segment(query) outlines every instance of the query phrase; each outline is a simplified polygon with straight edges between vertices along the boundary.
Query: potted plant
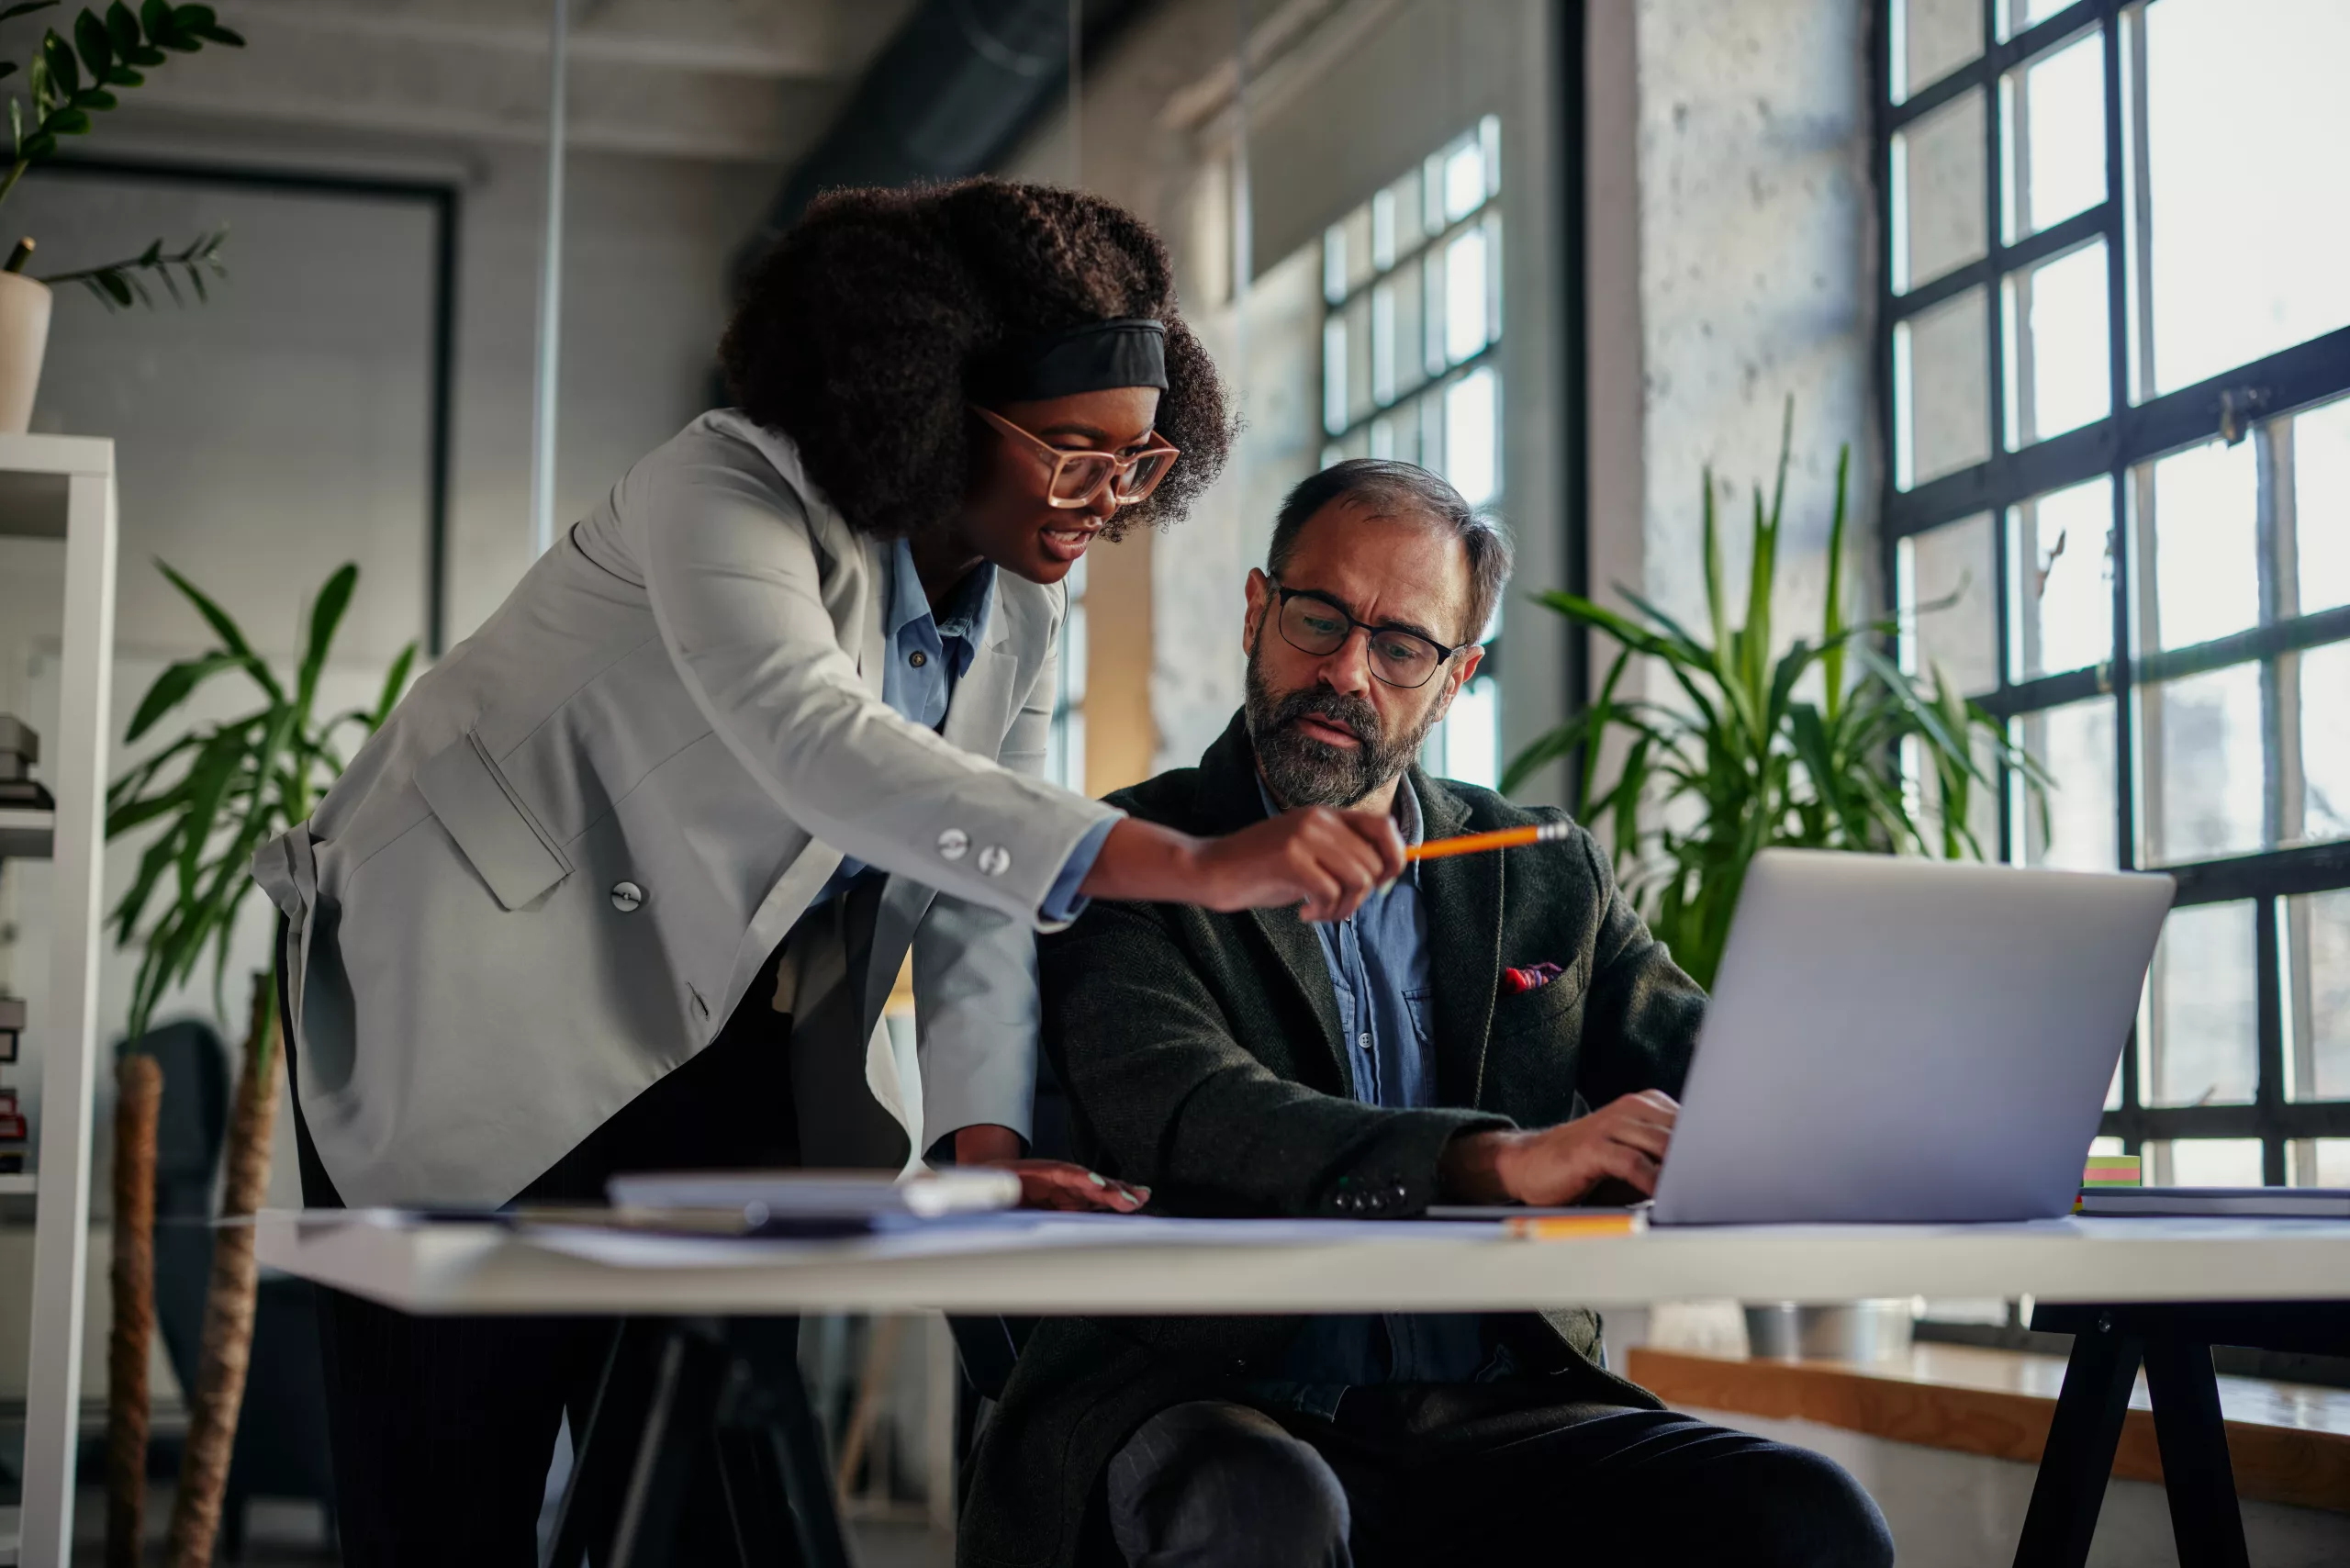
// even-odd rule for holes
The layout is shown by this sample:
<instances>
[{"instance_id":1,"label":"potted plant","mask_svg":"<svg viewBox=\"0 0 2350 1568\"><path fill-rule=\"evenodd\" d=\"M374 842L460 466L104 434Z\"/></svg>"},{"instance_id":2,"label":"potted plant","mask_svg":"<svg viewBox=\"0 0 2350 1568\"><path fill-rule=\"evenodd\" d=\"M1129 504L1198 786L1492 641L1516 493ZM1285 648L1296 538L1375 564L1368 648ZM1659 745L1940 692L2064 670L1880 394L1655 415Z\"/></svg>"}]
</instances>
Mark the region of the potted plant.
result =
<instances>
[{"instance_id":1,"label":"potted plant","mask_svg":"<svg viewBox=\"0 0 2350 1568\"><path fill-rule=\"evenodd\" d=\"M396 656L373 707L318 715L319 686L337 628L355 588L359 567L346 563L328 578L310 606L302 655L290 682L271 670L228 613L180 574L158 565L214 632L218 646L165 668L139 704L125 738L135 743L214 677L239 673L258 690L258 704L234 718L196 726L109 786L108 836L160 823L163 830L143 853L133 883L109 916L118 945L142 948L129 1023L130 1039L140 1038L164 992L193 979L207 958L213 966L215 1012L225 1018L225 969L238 913L257 890L249 869L262 844L304 820L343 767L346 738L372 735L402 693L417 654L413 642ZM216 1238L202 1333L198 1387L190 1390L191 1423L171 1528L171 1560L175 1563L209 1562L242 1397L257 1281L251 1226L225 1225ZM274 953L269 969L251 976L251 1012L227 1142L220 1217L229 1221L254 1214L266 1189L276 1080Z\"/></svg>"},{"instance_id":2,"label":"potted plant","mask_svg":"<svg viewBox=\"0 0 2350 1568\"><path fill-rule=\"evenodd\" d=\"M1985 858L1967 815L1976 788L1993 789L1998 763L2016 769L2035 794L2052 781L1983 708L1959 695L1938 666L1920 677L1899 667L1886 651L1898 620L1848 622L1842 596L1850 446L1838 456L1824 611L1817 640L1800 637L1774 660L1773 601L1794 409L1789 402L1769 509L1756 487L1743 625L1733 627L1718 534L1713 472L1705 470L1702 533L1708 628L1703 637L1640 596L1618 588L1636 613L1627 616L1563 591L1539 596L1549 608L1610 638L1619 648L1590 707L1528 746L1504 774L1505 791L1547 763L1581 753L1583 816L1610 823L1617 875L1676 962L1704 987L1712 987L1742 880L1756 853L1774 846ZM1868 1361L1907 1353L1912 1322L1907 1300L1830 1304L1747 1303L1744 1312L1751 1355ZM1636 656L1670 678L1680 700L1618 700L1618 686ZM1611 782L1599 786L1601 755L1613 735L1625 743Z\"/></svg>"},{"instance_id":3,"label":"potted plant","mask_svg":"<svg viewBox=\"0 0 2350 1568\"><path fill-rule=\"evenodd\" d=\"M1710 988L1746 871L1756 853L1773 846L1984 858L1967 815L1975 789L1993 789L1997 763L2017 769L2033 792L2046 788L2048 776L1981 706L1960 696L1937 666L1921 677L1900 668L1884 646L1898 631L1896 618L1852 623L1845 619L1843 579L1849 446L1838 456L1825 605L1818 639L1799 637L1774 660L1773 601L1794 409L1789 403L1771 501L1756 487L1743 625L1733 627L1718 534L1713 472L1705 471L1702 532L1708 625L1703 637L1639 595L1618 588L1636 612L1627 616L1572 593L1545 592L1539 602L1619 645L1594 701L1582 712L1536 741L1512 762L1502 781L1507 791L1541 766L1581 752L1584 819L1610 823L1617 873L1653 931L1694 980ZM1619 700L1617 690L1636 656L1670 678L1680 700ZM1624 740L1613 779L1601 788L1598 774L1609 737ZM1916 778L1904 778L1903 756L1912 758Z\"/></svg>"},{"instance_id":4,"label":"potted plant","mask_svg":"<svg viewBox=\"0 0 2350 1568\"><path fill-rule=\"evenodd\" d=\"M118 107L117 91L143 85L145 72L164 65L171 52L192 53L211 43L241 48L244 39L219 23L211 6L144 0L136 11L124 0L115 0L103 13L84 7L73 23L71 41L49 28L24 65L0 59L0 79L25 72L30 102L9 95L11 153L6 173L0 175L2 203L31 167L54 156L63 137L88 134L95 116ZM28 428L48 336L52 285L81 282L110 309L154 301L145 280L158 280L175 298L183 280L201 298L207 274L222 275L219 253L226 231L215 229L171 252L158 240L135 257L35 280L23 272L34 251L32 239L20 240L0 265L0 433L21 433ZM22 0L0 9L0 23L52 8L60 0Z\"/></svg>"}]
</instances>

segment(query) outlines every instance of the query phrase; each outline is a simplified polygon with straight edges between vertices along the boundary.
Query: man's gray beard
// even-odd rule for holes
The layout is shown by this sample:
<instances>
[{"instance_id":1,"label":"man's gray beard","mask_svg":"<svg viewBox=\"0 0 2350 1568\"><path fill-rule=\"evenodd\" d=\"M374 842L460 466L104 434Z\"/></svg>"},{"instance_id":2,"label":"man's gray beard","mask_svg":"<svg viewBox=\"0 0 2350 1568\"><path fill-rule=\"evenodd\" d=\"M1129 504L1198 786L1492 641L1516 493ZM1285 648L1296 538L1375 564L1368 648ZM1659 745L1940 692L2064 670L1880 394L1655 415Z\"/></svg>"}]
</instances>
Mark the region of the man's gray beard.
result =
<instances>
[{"instance_id":1,"label":"man's gray beard","mask_svg":"<svg viewBox=\"0 0 2350 1568\"><path fill-rule=\"evenodd\" d=\"M1409 767L1437 717L1434 709L1408 737L1386 739L1377 710L1364 698L1345 695L1319 685L1276 699L1265 680L1259 654L1251 653L1247 670L1245 715L1264 781L1280 805L1292 808L1313 805L1352 807L1398 777ZM1360 744L1352 749L1329 745L1294 729L1294 720L1315 713L1341 722L1355 734ZM1259 650L1262 635L1274 634L1269 626L1260 630Z\"/></svg>"}]
</instances>

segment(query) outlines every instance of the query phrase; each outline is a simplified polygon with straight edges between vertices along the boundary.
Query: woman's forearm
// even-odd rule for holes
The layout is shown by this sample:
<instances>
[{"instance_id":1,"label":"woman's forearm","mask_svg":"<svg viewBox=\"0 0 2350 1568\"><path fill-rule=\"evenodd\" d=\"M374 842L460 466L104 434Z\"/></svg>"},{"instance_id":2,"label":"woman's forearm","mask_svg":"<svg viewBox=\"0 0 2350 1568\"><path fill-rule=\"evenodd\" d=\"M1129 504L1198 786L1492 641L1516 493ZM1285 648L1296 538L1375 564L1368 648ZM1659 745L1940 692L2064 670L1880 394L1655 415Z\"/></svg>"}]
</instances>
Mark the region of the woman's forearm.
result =
<instances>
[{"instance_id":1,"label":"woman's forearm","mask_svg":"<svg viewBox=\"0 0 2350 1568\"><path fill-rule=\"evenodd\" d=\"M1223 836L1203 839L1128 817L1116 822L1078 891L1087 896L1137 902L1182 902L1223 913L1253 908L1296 907L1305 919L1320 921L1347 918L1369 892L1397 877L1404 867L1404 848L1390 817L1371 812L1309 807L1283 812Z\"/></svg>"},{"instance_id":2,"label":"woman's forearm","mask_svg":"<svg viewBox=\"0 0 2350 1568\"><path fill-rule=\"evenodd\" d=\"M1201 880L1201 858L1204 841L1162 825L1127 817L1113 824L1079 891L1086 897L1136 902L1191 902Z\"/></svg>"}]
</instances>

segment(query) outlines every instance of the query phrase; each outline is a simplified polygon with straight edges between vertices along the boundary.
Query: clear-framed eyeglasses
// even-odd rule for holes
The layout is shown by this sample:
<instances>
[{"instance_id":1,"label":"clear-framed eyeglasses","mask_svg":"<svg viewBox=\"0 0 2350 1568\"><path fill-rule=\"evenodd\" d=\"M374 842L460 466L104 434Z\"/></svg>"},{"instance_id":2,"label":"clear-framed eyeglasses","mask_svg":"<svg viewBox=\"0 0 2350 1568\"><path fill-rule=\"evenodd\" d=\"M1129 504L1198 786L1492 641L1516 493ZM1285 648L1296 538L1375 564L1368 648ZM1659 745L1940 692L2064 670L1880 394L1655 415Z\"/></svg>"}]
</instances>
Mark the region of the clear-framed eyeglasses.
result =
<instances>
[{"instance_id":1,"label":"clear-framed eyeglasses","mask_svg":"<svg viewBox=\"0 0 2350 1568\"><path fill-rule=\"evenodd\" d=\"M1140 503L1158 487L1181 455L1179 450L1153 433L1145 448L1125 455L1109 452L1061 449L988 409L973 404L973 411L991 427L1035 450L1050 466L1046 497L1051 507L1072 510L1092 504L1106 488L1120 507Z\"/></svg>"}]
</instances>

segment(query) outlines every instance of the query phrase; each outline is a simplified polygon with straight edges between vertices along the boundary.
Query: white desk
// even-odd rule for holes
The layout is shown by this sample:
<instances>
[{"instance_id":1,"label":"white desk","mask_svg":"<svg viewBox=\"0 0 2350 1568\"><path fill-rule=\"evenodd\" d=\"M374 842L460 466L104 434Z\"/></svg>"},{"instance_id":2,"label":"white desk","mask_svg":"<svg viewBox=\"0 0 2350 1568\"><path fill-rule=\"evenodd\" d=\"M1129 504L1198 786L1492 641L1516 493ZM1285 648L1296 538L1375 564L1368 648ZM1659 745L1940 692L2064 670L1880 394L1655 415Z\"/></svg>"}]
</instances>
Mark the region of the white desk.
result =
<instances>
[{"instance_id":1,"label":"white desk","mask_svg":"<svg viewBox=\"0 0 2350 1568\"><path fill-rule=\"evenodd\" d=\"M1515 1241L1493 1226L1445 1223L1091 1220L1078 1226L1044 1222L1033 1237L970 1235L926 1252L894 1238L816 1243L703 1239L532 1230L497 1224L404 1223L388 1215L269 1213L257 1220L262 1262L412 1313L695 1315L916 1310L1033 1315L1516 1309L1704 1298L1828 1301L1891 1296L2016 1296L2102 1302L2350 1300L2350 1221L2073 1220L1993 1226L1703 1227L1567 1240Z\"/></svg>"},{"instance_id":2,"label":"white desk","mask_svg":"<svg viewBox=\"0 0 2350 1568\"><path fill-rule=\"evenodd\" d=\"M2075 1350L2016 1562L2027 1568L2076 1568L2085 1562L2131 1383L2145 1361L2183 1562L2241 1562L2244 1549L2208 1347L2261 1319L2296 1312L2292 1306L2204 1307L2160 1303L2350 1303L2350 1222L2072 1220L1993 1226L1707 1227L1542 1241L1511 1239L1494 1224L1005 1216L984 1226L831 1242L703 1239L332 1212L259 1216L261 1261L410 1313L627 1315L640 1350L616 1354L567 1498L553 1562L632 1551L632 1522L676 1506L679 1455L719 1430L722 1464L750 1443L769 1456L727 1481L745 1494L777 1474L789 1501L744 1518L792 1519L801 1560L821 1568L849 1568L821 1446L789 1346L761 1326L803 1311L935 1309L971 1315L1301 1313L1338 1310L1503 1310L1695 1298L1831 1301L1889 1296L2034 1296L2043 1303L2077 1302ZM2339 1309L2317 1305L2291 1333L2335 1336ZM724 1414L720 1388L755 1390L754 1414ZM623 1370L660 1364L666 1384Z\"/></svg>"}]
</instances>

